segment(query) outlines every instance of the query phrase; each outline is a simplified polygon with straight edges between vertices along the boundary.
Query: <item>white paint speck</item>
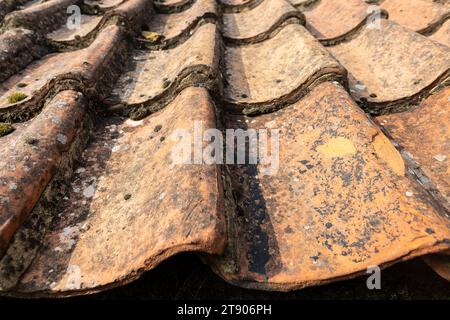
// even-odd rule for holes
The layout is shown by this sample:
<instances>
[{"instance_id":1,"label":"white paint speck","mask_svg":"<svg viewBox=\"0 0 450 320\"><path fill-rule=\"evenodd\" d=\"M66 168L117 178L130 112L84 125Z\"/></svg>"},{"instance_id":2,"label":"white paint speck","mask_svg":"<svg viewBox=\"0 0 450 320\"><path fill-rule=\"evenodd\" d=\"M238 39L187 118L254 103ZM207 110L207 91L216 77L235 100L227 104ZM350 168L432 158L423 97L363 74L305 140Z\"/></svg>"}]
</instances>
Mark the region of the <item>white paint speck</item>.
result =
<instances>
[{"instance_id":1,"label":"white paint speck","mask_svg":"<svg viewBox=\"0 0 450 320\"><path fill-rule=\"evenodd\" d=\"M57 134L57 138L56 136L57 141L64 145L67 143L67 137L65 135L61 134Z\"/></svg>"},{"instance_id":2,"label":"white paint speck","mask_svg":"<svg viewBox=\"0 0 450 320\"><path fill-rule=\"evenodd\" d=\"M86 169L82 167L78 168L75 172L78 174L82 173L86 171Z\"/></svg>"},{"instance_id":3,"label":"white paint speck","mask_svg":"<svg viewBox=\"0 0 450 320\"><path fill-rule=\"evenodd\" d=\"M411 191L408 191L405 193L407 197L411 197L415 194Z\"/></svg>"},{"instance_id":4,"label":"white paint speck","mask_svg":"<svg viewBox=\"0 0 450 320\"><path fill-rule=\"evenodd\" d=\"M125 121L125 123L127 126L131 126L134 127L139 126L143 124L143 120L136 121L129 119Z\"/></svg>"},{"instance_id":5,"label":"white paint speck","mask_svg":"<svg viewBox=\"0 0 450 320\"><path fill-rule=\"evenodd\" d=\"M62 122L60 118L56 116L52 118L52 122L58 125L61 125Z\"/></svg>"},{"instance_id":6,"label":"white paint speck","mask_svg":"<svg viewBox=\"0 0 450 320\"><path fill-rule=\"evenodd\" d=\"M442 162L446 160L446 156L441 154L437 154L439 155L436 155L432 158L440 162Z\"/></svg>"},{"instance_id":7,"label":"white paint speck","mask_svg":"<svg viewBox=\"0 0 450 320\"><path fill-rule=\"evenodd\" d=\"M83 192L83 196L87 198L92 198L94 196L95 190L93 186L91 185L87 187Z\"/></svg>"},{"instance_id":8,"label":"white paint speck","mask_svg":"<svg viewBox=\"0 0 450 320\"><path fill-rule=\"evenodd\" d=\"M115 152L121 151L120 150L120 146L114 146L112 149L113 154Z\"/></svg>"},{"instance_id":9,"label":"white paint speck","mask_svg":"<svg viewBox=\"0 0 450 320\"><path fill-rule=\"evenodd\" d=\"M166 194L165 192L164 192L160 194L159 199L159 200L163 200L165 198Z\"/></svg>"}]
</instances>

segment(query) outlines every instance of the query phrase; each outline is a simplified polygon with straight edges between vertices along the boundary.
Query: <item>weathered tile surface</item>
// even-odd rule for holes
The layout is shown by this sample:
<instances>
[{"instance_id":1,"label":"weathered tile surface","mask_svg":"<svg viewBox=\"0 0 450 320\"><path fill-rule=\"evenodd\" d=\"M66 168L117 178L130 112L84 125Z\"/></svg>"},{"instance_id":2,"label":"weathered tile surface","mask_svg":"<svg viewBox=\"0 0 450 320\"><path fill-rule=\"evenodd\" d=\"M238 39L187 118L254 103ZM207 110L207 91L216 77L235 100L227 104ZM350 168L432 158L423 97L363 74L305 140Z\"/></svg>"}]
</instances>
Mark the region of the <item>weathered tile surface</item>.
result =
<instances>
[{"instance_id":1,"label":"weathered tile surface","mask_svg":"<svg viewBox=\"0 0 450 320\"><path fill-rule=\"evenodd\" d=\"M295 23L304 24L304 16L298 10L285 0L272 0L268 1L264 1L259 5L253 9L238 13L230 13L222 15L223 31L224 38L229 42L237 44L252 43L262 41L267 39L275 32L284 25L288 23Z\"/></svg>"},{"instance_id":2,"label":"weathered tile surface","mask_svg":"<svg viewBox=\"0 0 450 320\"><path fill-rule=\"evenodd\" d=\"M427 99L419 106L410 111L377 117L376 121L387 130L394 140L410 154L412 158L420 167L435 186L450 203L450 103L450 88L446 88L440 92L433 95Z\"/></svg>"},{"instance_id":3,"label":"weathered tile surface","mask_svg":"<svg viewBox=\"0 0 450 320\"><path fill-rule=\"evenodd\" d=\"M219 42L216 24L207 23L199 28L187 41L172 49L157 51L138 50L134 52L129 64L128 69L119 80L113 92L110 103L114 110L119 109L135 118L141 118L159 109L176 96L179 91L186 86L203 83L204 85L212 87L216 81L219 64L218 53Z\"/></svg>"},{"instance_id":4,"label":"weathered tile surface","mask_svg":"<svg viewBox=\"0 0 450 320\"><path fill-rule=\"evenodd\" d=\"M215 270L228 281L246 287L270 290L291 290L352 276L358 273L364 273L370 265L383 265L429 252L435 252L450 246L450 218L432 206L420 186L408 177L403 159L391 143L356 105L338 84L325 83L318 86L309 94L297 103L274 113L251 118L239 116L226 117L225 127L238 127L248 129L279 129L279 170L271 175L264 175L265 165L228 165L227 191L230 240L226 255L220 259L211 259Z\"/></svg>"},{"instance_id":5,"label":"weathered tile surface","mask_svg":"<svg viewBox=\"0 0 450 320\"><path fill-rule=\"evenodd\" d=\"M306 17L308 30L316 37L320 40L327 41L335 40L343 37L359 27L366 22L366 18L372 13L369 9L369 5L361 0L349 0L345 1L325 0L321 0L315 5L309 7L303 11Z\"/></svg>"},{"instance_id":6,"label":"weathered tile surface","mask_svg":"<svg viewBox=\"0 0 450 320\"><path fill-rule=\"evenodd\" d=\"M239 286L284 291L348 278L364 273L370 264L385 267L420 255L443 278L449 279L450 209L448 118L450 62L448 28L448 1L418 0L384 0L380 8L390 12L390 19L373 4L379 1L283 0L0 0L0 155L0 282L0 294L18 296L66 296L91 293L130 282L178 252L195 251L224 279ZM199 151L187 150L197 164L175 164L173 151L180 141L173 139L172 133L189 133L195 140L200 126L217 135L231 129L269 129L270 139L279 134L279 141L269 140L270 162L236 165L198 164ZM83 20L80 28L72 31L66 26L69 5L80 5ZM191 140L186 145L212 149L207 138L201 142ZM226 148L226 136L216 141ZM260 130L258 138L264 139L266 132ZM278 145L280 158L272 154ZM376 115L374 123L368 114Z\"/></svg>"},{"instance_id":7,"label":"weathered tile surface","mask_svg":"<svg viewBox=\"0 0 450 320\"><path fill-rule=\"evenodd\" d=\"M11 238L20 225L28 216L56 171L61 162L63 157L70 157L69 151L72 144L76 139L85 117L87 107L82 95L73 91L63 91L55 97L33 121L7 136L0 137L0 151L2 155L0 162L0 257L4 253Z\"/></svg>"},{"instance_id":8,"label":"weathered tile surface","mask_svg":"<svg viewBox=\"0 0 450 320\"><path fill-rule=\"evenodd\" d=\"M157 33L158 38L148 41L148 46L157 45L162 47L173 46L184 37L185 38L189 38L195 28L202 22L212 22L217 20L217 7L216 2L208 0L198 0L188 9L179 13L165 14L156 14L155 16L151 17L148 23L148 30L151 32Z\"/></svg>"},{"instance_id":9,"label":"weathered tile surface","mask_svg":"<svg viewBox=\"0 0 450 320\"><path fill-rule=\"evenodd\" d=\"M11 77L7 80L0 84L0 115L2 119L7 120L28 119L38 110L45 99L59 91L69 88L85 91L93 90L104 81L108 79L108 73L114 73L114 68L119 60L118 54L123 54L123 46L120 42L123 37L123 32L116 26L112 25L106 28L87 49L72 52L56 54L51 54L32 64L22 72ZM24 94L25 98L17 102L10 101L10 97L17 93Z\"/></svg>"},{"instance_id":10,"label":"weathered tile surface","mask_svg":"<svg viewBox=\"0 0 450 320\"><path fill-rule=\"evenodd\" d=\"M286 25L275 37L266 41L252 45L226 48L225 55L226 72L225 77L224 100L228 108L236 112L253 113L258 113L279 108L290 100L294 100L307 91L309 87L326 78L338 78L347 75L342 67L306 30L303 26L296 24Z\"/></svg>"},{"instance_id":11,"label":"weathered tile surface","mask_svg":"<svg viewBox=\"0 0 450 320\"><path fill-rule=\"evenodd\" d=\"M440 43L445 45L450 48L450 19L449 19L441 26L439 28L436 32L430 35L429 38Z\"/></svg>"},{"instance_id":12,"label":"weathered tile surface","mask_svg":"<svg viewBox=\"0 0 450 320\"><path fill-rule=\"evenodd\" d=\"M426 94L444 81L449 77L450 63L450 49L436 43L421 35L387 20L381 19L381 29L366 28L354 39L329 48L332 53L349 71L350 89L354 98L366 105L370 111L382 113L405 108L405 104Z\"/></svg>"},{"instance_id":13,"label":"weathered tile surface","mask_svg":"<svg viewBox=\"0 0 450 320\"><path fill-rule=\"evenodd\" d=\"M198 251L214 254L222 252L225 237L224 232L223 203L219 168L215 165L176 164L172 155L172 149L177 141L171 135L176 130L188 130L192 135L196 121L201 122L205 129L215 127L214 109L206 90L201 88L190 88L185 90L165 109L139 122L115 118L108 119L97 126L92 141L84 153L71 185L71 190L64 199L59 199L59 206L56 210L57 221L45 237L44 245L16 288L18 292L65 294L75 291L95 291L105 286L116 285L136 279L143 271L151 269L164 259L181 251Z\"/></svg>"},{"instance_id":14,"label":"weathered tile surface","mask_svg":"<svg viewBox=\"0 0 450 320\"><path fill-rule=\"evenodd\" d=\"M381 3L381 7L390 13L388 18L412 30L421 33L426 33L437 27L442 21L450 16L450 4L446 1L420 0L386 0Z\"/></svg>"}]
</instances>

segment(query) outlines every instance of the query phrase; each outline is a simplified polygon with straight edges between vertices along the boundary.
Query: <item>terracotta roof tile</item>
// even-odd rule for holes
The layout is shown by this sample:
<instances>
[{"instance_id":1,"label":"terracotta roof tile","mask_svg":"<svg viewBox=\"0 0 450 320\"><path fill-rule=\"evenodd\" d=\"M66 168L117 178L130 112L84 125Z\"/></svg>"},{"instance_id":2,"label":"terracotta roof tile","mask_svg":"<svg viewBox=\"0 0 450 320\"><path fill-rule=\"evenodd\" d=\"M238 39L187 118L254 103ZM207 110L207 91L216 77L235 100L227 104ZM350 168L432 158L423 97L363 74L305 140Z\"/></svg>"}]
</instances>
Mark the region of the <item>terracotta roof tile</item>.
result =
<instances>
[{"instance_id":1,"label":"terracotta roof tile","mask_svg":"<svg viewBox=\"0 0 450 320\"><path fill-rule=\"evenodd\" d=\"M346 76L346 72L342 67L306 30L303 26L296 24L289 24L272 38L260 43L236 47L227 47L225 51L225 64L226 68L225 79L224 99L229 108L249 114L259 113L276 109L284 104L296 99L307 92L308 88L318 82L327 79L339 79ZM298 65L303 67L297 70Z\"/></svg>"},{"instance_id":2,"label":"terracotta roof tile","mask_svg":"<svg viewBox=\"0 0 450 320\"><path fill-rule=\"evenodd\" d=\"M236 44L245 44L259 42L265 40L273 35L281 27L290 23L297 23L304 24L304 15L296 9L285 0L272 0L270 1L265 1L252 10L236 13L230 13L222 15L223 29L223 35L226 41Z\"/></svg>"},{"instance_id":3,"label":"terracotta roof tile","mask_svg":"<svg viewBox=\"0 0 450 320\"><path fill-rule=\"evenodd\" d=\"M372 1L284 0L95 0L0 1L0 224L0 294L18 296L69 296L103 290L132 281L167 258L182 251L196 251L223 279L239 286L284 291L354 277L373 265L384 267L420 255L441 277L449 279L450 227L448 117L450 60L448 34L448 3L426 0L385 0L379 20ZM232 129L258 130L257 139L268 134L272 163L179 164L174 162L175 130L191 133L200 125L216 134ZM67 6L74 4L81 8L81 28L72 31L67 25ZM188 152L198 160L197 150Z\"/></svg>"},{"instance_id":4,"label":"terracotta roof tile","mask_svg":"<svg viewBox=\"0 0 450 320\"><path fill-rule=\"evenodd\" d=\"M450 47L450 20L447 20L436 32L429 36L429 38L447 46L448 47Z\"/></svg>"},{"instance_id":5,"label":"terracotta roof tile","mask_svg":"<svg viewBox=\"0 0 450 320\"><path fill-rule=\"evenodd\" d=\"M431 31L438 26L446 19L450 18L450 4L445 1L423 0L384 0L381 4L381 8L382 8L389 12L389 18L394 21L414 31L421 33L426 33Z\"/></svg>"},{"instance_id":6,"label":"terracotta roof tile","mask_svg":"<svg viewBox=\"0 0 450 320\"><path fill-rule=\"evenodd\" d=\"M140 118L163 107L167 102L174 98L181 88L201 83L205 86L214 87L219 65L218 54L218 36L215 24L207 23L199 28L187 41L173 49L160 51L135 51L129 64L129 68L118 81L118 86L113 90L112 106L113 110L121 110L135 119Z\"/></svg>"},{"instance_id":7,"label":"terracotta roof tile","mask_svg":"<svg viewBox=\"0 0 450 320\"><path fill-rule=\"evenodd\" d=\"M431 181L440 192L450 203L450 184L448 179L450 164L450 129L449 125L450 121L450 88L446 88L441 91L431 96L427 99L418 107L409 111L378 117L376 119L392 137L410 156L420 167ZM424 185L428 182L424 180Z\"/></svg>"},{"instance_id":8,"label":"terracotta roof tile","mask_svg":"<svg viewBox=\"0 0 450 320\"><path fill-rule=\"evenodd\" d=\"M368 4L361 0L349 0L345 1L325 0L319 0L316 5L310 6L303 10L306 17L308 30L321 41L328 42L336 41L346 36L353 31L359 28L365 24L367 19L372 13Z\"/></svg>"},{"instance_id":9,"label":"terracotta roof tile","mask_svg":"<svg viewBox=\"0 0 450 320\"><path fill-rule=\"evenodd\" d=\"M225 238L224 233L223 198L221 190L219 167L215 165L185 165L181 166L168 162L176 140L170 138L175 129L194 129L194 121L201 121L205 128L215 127L214 109L206 90L201 88L190 88L181 92L174 101L163 110L139 122L116 118L110 118L99 125L93 133L94 137L81 158L81 166L70 186L65 199L59 199L58 214L60 218L47 233L44 239L44 245L20 282L16 290L20 292L61 293L72 290L91 291L112 284L126 283L136 278L146 269L151 269L161 261L181 251L200 251L213 254L222 253ZM74 281L74 275L82 269L83 276L81 283Z\"/></svg>"},{"instance_id":10,"label":"terracotta roof tile","mask_svg":"<svg viewBox=\"0 0 450 320\"><path fill-rule=\"evenodd\" d=\"M362 103L372 112L388 112L392 110L404 108L406 104L415 98L425 95L433 89L448 80L450 69L450 48L439 45L425 37L387 20L382 19L380 23L381 29L365 27L357 37L351 40L329 48L334 55L349 71L350 89L354 98Z\"/></svg>"},{"instance_id":11,"label":"terracotta roof tile","mask_svg":"<svg viewBox=\"0 0 450 320\"><path fill-rule=\"evenodd\" d=\"M236 127L255 129L280 128L280 146L279 172L274 175L263 175L262 165L229 166L228 189L233 190L234 200L228 207L231 218L229 251L223 259L213 259L214 269L228 281L246 287L268 290L290 290L327 282L366 271L368 265L380 265L410 256L442 250L442 240L448 239L450 228L448 221L426 201L420 187L405 175L404 163L400 155L389 141L355 104L340 85L325 83L316 87L300 101L278 112L247 119L241 116L230 116L225 119L225 128Z\"/></svg>"},{"instance_id":12,"label":"terracotta roof tile","mask_svg":"<svg viewBox=\"0 0 450 320\"><path fill-rule=\"evenodd\" d=\"M188 9L179 13L165 14L156 14L148 23L148 31L157 33L157 36L162 36L163 38L152 39L147 42L147 46L151 48L166 48L177 45L182 41L188 39L191 34L201 25L208 22L214 22L218 19L217 12L217 7L216 3L208 0L198 0Z\"/></svg>"},{"instance_id":13,"label":"terracotta roof tile","mask_svg":"<svg viewBox=\"0 0 450 320\"><path fill-rule=\"evenodd\" d=\"M264 0L217 0L220 4L224 13L240 12L248 10L250 10L256 7L260 4L264 2Z\"/></svg>"},{"instance_id":14,"label":"terracotta roof tile","mask_svg":"<svg viewBox=\"0 0 450 320\"><path fill-rule=\"evenodd\" d=\"M72 52L55 54L51 54L32 64L21 73L11 77L0 85L0 117L2 121L18 119L25 120L37 112L47 97L69 85L79 90L86 91L98 89L102 81L108 81L107 73L113 73L118 70L106 70L116 66L118 55L123 54L123 46L119 43L124 34L118 26L111 25L104 30L88 48ZM19 92L26 95L24 99L17 102L10 102L10 96Z\"/></svg>"},{"instance_id":15,"label":"terracotta roof tile","mask_svg":"<svg viewBox=\"0 0 450 320\"><path fill-rule=\"evenodd\" d=\"M31 62L36 58L38 58L48 52L47 48L36 41L36 38L32 31L24 29L12 29L0 34L0 81L2 81L13 75Z\"/></svg>"},{"instance_id":16,"label":"terracotta roof tile","mask_svg":"<svg viewBox=\"0 0 450 320\"><path fill-rule=\"evenodd\" d=\"M30 213L53 176L60 165L62 157L68 157L70 147L76 138L81 125L86 115L86 104L81 94L73 91L63 91L54 98L35 119L25 126L16 130L12 134L1 139L8 139L0 144L0 148L2 156L0 161L0 190L2 204L0 208L1 221L0 226L0 254L3 255L11 238L20 225Z\"/></svg>"},{"instance_id":17,"label":"terracotta roof tile","mask_svg":"<svg viewBox=\"0 0 450 320\"><path fill-rule=\"evenodd\" d=\"M161 1L155 0L153 3L154 7L155 7L157 12L162 13L175 13L183 11L192 6L195 1L196 0L167 0Z\"/></svg>"},{"instance_id":18,"label":"terracotta roof tile","mask_svg":"<svg viewBox=\"0 0 450 320\"><path fill-rule=\"evenodd\" d=\"M67 18L67 14L66 11L68 6L76 4L78 0L50 0L41 3L37 3L21 10L15 11L6 16L0 27L0 31L3 31L9 28L18 27L25 27L33 30L50 31L56 26L65 22Z\"/></svg>"}]
</instances>

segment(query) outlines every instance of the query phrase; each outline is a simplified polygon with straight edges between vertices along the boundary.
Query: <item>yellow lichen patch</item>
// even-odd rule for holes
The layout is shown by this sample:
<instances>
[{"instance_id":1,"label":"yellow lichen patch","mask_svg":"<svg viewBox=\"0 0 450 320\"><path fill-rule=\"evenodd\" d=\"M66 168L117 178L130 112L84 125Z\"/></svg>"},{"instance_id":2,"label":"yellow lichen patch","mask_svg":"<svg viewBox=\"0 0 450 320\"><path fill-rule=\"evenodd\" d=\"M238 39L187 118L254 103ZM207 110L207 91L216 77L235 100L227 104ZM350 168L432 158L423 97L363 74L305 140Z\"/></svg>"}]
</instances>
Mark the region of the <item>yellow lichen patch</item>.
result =
<instances>
[{"instance_id":1,"label":"yellow lichen patch","mask_svg":"<svg viewBox=\"0 0 450 320\"><path fill-rule=\"evenodd\" d=\"M155 32L144 31L141 33L143 37L147 40L151 42L156 42L161 41L164 37L161 35Z\"/></svg>"},{"instance_id":2,"label":"yellow lichen patch","mask_svg":"<svg viewBox=\"0 0 450 320\"><path fill-rule=\"evenodd\" d=\"M8 96L8 102L12 104L16 103L25 99L28 97L27 94L20 92L16 92Z\"/></svg>"},{"instance_id":3,"label":"yellow lichen patch","mask_svg":"<svg viewBox=\"0 0 450 320\"><path fill-rule=\"evenodd\" d=\"M13 126L11 124L7 123L1 123L0 121L0 137L5 136L14 131L15 130Z\"/></svg>"},{"instance_id":4,"label":"yellow lichen patch","mask_svg":"<svg viewBox=\"0 0 450 320\"><path fill-rule=\"evenodd\" d=\"M327 143L317 147L317 151L323 156L328 158L341 157L352 155L356 153L356 149L353 143L348 139L340 137L330 139Z\"/></svg>"},{"instance_id":5,"label":"yellow lichen patch","mask_svg":"<svg viewBox=\"0 0 450 320\"><path fill-rule=\"evenodd\" d=\"M402 157L398 151L387 138L384 134L377 134L373 140L373 146L375 150L377 157L387 163L387 164L396 174L401 176L405 174L405 167L404 162Z\"/></svg>"}]
</instances>

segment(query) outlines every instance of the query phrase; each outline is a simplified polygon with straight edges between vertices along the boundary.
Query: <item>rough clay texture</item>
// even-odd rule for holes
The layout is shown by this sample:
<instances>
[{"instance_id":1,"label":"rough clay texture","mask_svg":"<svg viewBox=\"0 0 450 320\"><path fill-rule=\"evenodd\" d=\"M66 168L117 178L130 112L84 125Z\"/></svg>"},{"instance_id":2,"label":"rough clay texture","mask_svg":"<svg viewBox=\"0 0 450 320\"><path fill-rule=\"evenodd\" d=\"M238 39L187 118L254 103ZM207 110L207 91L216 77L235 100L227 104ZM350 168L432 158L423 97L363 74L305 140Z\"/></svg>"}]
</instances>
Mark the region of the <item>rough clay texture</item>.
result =
<instances>
[{"instance_id":1,"label":"rough clay texture","mask_svg":"<svg viewBox=\"0 0 450 320\"><path fill-rule=\"evenodd\" d=\"M206 90L199 88L191 88L184 91L162 111L138 122L116 118L112 118L99 125L94 133L94 138L84 153L81 162L66 199L60 199L60 205L55 213L58 217L57 221L46 235L42 249L18 285L18 292L39 291L43 294L75 290L89 291L113 284L131 281L146 269L152 268L162 260L180 251L200 251L212 254L221 253L224 245L224 231L223 200L221 196L220 169L215 165L198 166L178 164L172 154L172 148L178 142L170 136L174 130L193 130L195 121L201 121L206 128L215 127L214 109Z\"/></svg>"},{"instance_id":2,"label":"rough clay texture","mask_svg":"<svg viewBox=\"0 0 450 320\"><path fill-rule=\"evenodd\" d=\"M347 69L350 75L350 89L353 96L356 100L378 105L398 102L412 97L425 90L430 90L436 85L436 81L449 76L450 58L450 48L438 45L420 34L409 32L403 27L384 19L381 22L381 29L366 28L355 38L350 41L328 48L333 54Z\"/></svg>"},{"instance_id":3,"label":"rough clay texture","mask_svg":"<svg viewBox=\"0 0 450 320\"><path fill-rule=\"evenodd\" d=\"M345 75L345 71L340 65L306 30L303 26L296 24L291 24L282 29L275 37L261 43L240 47L228 47L225 52L225 79L224 98L226 102L236 109L243 105L269 104L278 99L282 99L300 89L306 90L310 83L326 74Z\"/></svg>"},{"instance_id":4,"label":"rough clay texture","mask_svg":"<svg viewBox=\"0 0 450 320\"><path fill-rule=\"evenodd\" d=\"M436 188L450 201L450 185L449 181L450 167L450 129L449 125L450 121L450 88L446 88L440 92L431 96L427 99L418 107L406 112L393 114L379 117L375 119L379 123L390 133L394 140L404 148L420 166L425 171L426 175L436 184Z\"/></svg>"},{"instance_id":5,"label":"rough clay texture","mask_svg":"<svg viewBox=\"0 0 450 320\"><path fill-rule=\"evenodd\" d=\"M420 188L405 175L405 166L401 156L379 129L363 114L339 84L326 83L318 86L299 102L275 113L252 118L232 116L226 118L226 127L237 127L257 130L275 128L280 129L279 160L279 171L271 175L263 175L269 167L264 165L227 165L229 184L233 194L228 205L228 214L232 215L227 253L223 259L212 259L216 271L230 282L246 287L265 289L289 290L326 282L365 271L369 265L382 265L398 259L408 258L420 254L437 251L449 246L450 226L449 219L431 206Z\"/></svg>"},{"instance_id":6,"label":"rough clay texture","mask_svg":"<svg viewBox=\"0 0 450 320\"><path fill-rule=\"evenodd\" d=\"M450 231L448 118L450 62L446 5L443 1L382 1L382 5L391 15L391 21L382 16L379 29L367 28L368 1L283 0L115 0L93 1L53 0L0 2L0 36L0 294L25 297L67 296L91 293L128 283L174 254L194 250L225 280L242 287L286 291L362 275L371 264L383 267L424 254L427 264L446 280L449 276ZM234 148L225 140L227 128L259 130L261 156L266 146L266 157L257 163L216 165L210 158L222 152L212 148L211 139L197 140L208 128L220 146ZM82 10L82 29L66 31L67 6L78 3ZM179 149L183 135L194 139L184 141L191 149ZM211 161L200 166L202 154ZM194 164L174 161L190 158Z\"/></svg>"}]
</instances>

